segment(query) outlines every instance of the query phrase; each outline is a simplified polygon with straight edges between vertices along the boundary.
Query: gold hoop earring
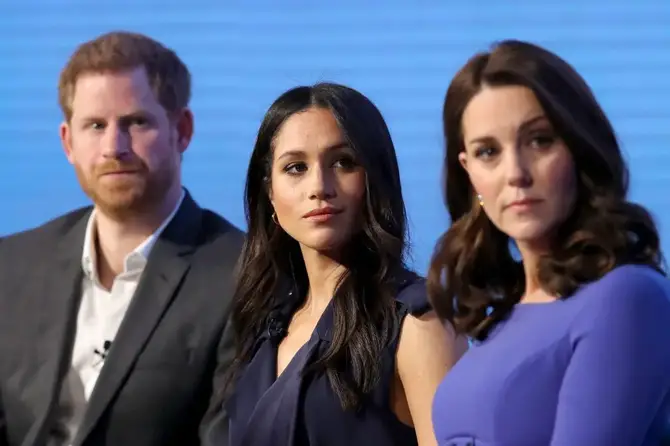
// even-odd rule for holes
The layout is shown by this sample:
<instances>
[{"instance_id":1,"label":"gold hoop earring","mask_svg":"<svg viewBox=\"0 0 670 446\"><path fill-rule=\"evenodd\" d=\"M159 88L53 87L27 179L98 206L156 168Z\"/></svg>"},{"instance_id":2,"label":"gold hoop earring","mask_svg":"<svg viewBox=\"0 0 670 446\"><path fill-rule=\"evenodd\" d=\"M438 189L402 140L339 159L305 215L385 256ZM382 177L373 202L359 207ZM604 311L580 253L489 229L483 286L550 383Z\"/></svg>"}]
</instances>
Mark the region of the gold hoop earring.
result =
<instances>
[{"instance_id":1,"label":"gold hoop earring","mask_svg":"<svg viewBox=\"0 0 670 446\"><path fill-rule=\"evenodd\" d=\"M277 219L276 214L277 213L273 212L271 217L273 221L276 225L279 225L279 223Z\"/></svg>"}]
</instances>

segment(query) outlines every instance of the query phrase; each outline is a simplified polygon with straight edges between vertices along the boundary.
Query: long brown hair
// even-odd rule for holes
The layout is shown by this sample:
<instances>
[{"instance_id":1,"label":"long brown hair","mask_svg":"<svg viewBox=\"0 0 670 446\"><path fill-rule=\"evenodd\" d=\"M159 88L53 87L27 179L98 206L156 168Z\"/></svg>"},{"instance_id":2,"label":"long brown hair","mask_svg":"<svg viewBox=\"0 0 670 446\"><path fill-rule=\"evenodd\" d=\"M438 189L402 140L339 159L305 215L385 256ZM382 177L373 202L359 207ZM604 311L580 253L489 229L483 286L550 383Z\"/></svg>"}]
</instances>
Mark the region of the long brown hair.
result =
<instances>
[{"instance_id":1,"label":"long brown hair","mask_svg":"<svg viewBox=\"0 0 670 446\"><path fill-rule=\"evenodd\" d=\"M443 123L446 142L445 165L445 194L452 225L440 239L434 252L428 276L428 288L432 303L439 315L453 323L457 330L482 341L493 325L506 316L521 298L525 281L522 265L511 254L509 237L494 226L480 208L467 174L457 158L463 149L462 116L471 99L485 86L524 86L533 91L550 121L571 152L575 165L577 180L577 199L571 215L559 228L548 253L539 260L539 281L547 292L567 299L583 284L598 279L618 265L629 263L646 264L660 271L662 261L657 230L651 215L642 207L626 200L629 175L613 128L585 81L568 63L549 51L527 42L508 40L495 45L490 52L475 54L456 75L448 88L443 109Z\"/></svg>"}]
</instances>

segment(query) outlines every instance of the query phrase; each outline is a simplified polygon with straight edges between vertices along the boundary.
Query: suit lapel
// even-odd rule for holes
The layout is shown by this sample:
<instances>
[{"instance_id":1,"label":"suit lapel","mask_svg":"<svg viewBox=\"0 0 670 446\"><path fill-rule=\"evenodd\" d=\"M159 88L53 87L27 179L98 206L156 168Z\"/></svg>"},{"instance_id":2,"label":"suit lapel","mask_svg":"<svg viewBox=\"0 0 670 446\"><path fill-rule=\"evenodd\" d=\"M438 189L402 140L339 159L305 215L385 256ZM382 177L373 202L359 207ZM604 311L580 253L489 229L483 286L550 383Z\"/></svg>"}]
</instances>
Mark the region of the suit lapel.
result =
<instances>
[{"instance_id":1,"label":"suit lapel","mask_svg":"<svg viewBox=\"0 0 670 446\"><path fill-rule=\"evenodd\" d=\"M78 432L76 444L81 444L93 428L125 381L134 364L173 298L183 278L190 266L190 260L196 244L203 212L187 194L180 208L172 221L158 239L151 252L140 282L106 359L89 401L87 410Z\"/></svg>"},{"instance_id":2,"label":"suit lapel","mask_svg":"<svg viewBox=\"0 0 670 446\"><path fill-rule=\"evenodd\" d=\"M81 257L86 226L90 212L90 208L59 242L53 269L45 279L40 293L36 296L35 309L42 307L39 312L38 331L42 334L35 347L40 358L44 358L45 369L42 375L46 381L42 388L43 402L35 407L45 408L27 436L24 444L42 444L57 413L54 409L58 403L63 380L69 368L76 330L77 313L80 302L82 276ZM43 307L45 301L53 303L46 308Z\"/></svg>"}]
</instances>

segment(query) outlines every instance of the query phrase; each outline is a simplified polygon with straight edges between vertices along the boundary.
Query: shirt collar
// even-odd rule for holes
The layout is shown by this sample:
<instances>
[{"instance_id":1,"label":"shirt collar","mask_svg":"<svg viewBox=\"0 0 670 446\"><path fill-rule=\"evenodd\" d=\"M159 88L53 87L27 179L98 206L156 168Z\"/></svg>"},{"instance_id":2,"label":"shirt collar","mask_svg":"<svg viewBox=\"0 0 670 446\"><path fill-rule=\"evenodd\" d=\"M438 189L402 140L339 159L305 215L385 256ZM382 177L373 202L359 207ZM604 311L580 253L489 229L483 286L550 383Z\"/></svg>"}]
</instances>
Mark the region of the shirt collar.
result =
<instances>
[{"instance_id":1,"label":"shirt collar","mask_svg":"<svg viewBox=\"0 0 670 446\"><path fill-rule=\"evenodd\" d=\"M125 257L124 262L124 273L139 272L143 270L151 251L161 234L167 226L173 219L181 205L185 197L185 192L183 188L180 197L175 207L170 214L153 233ZM94 239L95 235L95 207L89 217L87 224L84 241L82 256L82 267L85 275L92 280L97 280L97 275L96 256Z\"/></svg>"}]
</instances>

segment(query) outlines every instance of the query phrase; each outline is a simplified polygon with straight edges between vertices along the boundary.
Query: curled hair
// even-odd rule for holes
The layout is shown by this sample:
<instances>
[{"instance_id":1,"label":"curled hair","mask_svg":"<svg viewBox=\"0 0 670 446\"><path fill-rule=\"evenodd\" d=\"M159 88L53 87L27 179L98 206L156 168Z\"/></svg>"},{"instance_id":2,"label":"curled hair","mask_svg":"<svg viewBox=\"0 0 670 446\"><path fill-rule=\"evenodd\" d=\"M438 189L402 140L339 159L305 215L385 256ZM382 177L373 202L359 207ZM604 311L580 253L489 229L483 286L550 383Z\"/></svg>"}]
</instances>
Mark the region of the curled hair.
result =
<instances>
[{"instance_id":1,"label":"curled hair","mask_svg":"<svg viewBox=\"0 0 670 446\"><path fill-rule=\"evenodd\" d=\"M548 118L571 152L577 176L577 198L571 214L558 229L549 249L539 260L538 279L544 290L566 299L583 284L599 279L618 265L631 263L648 265L661 271L662 257L659 246L659 236L651 215L642 207L627 200L629 176L614 130L590 89L580 75L566 62L553 53L530 43L508 40L495 45L490 52L477 54L456 74L447 91L443 109L443 123L446 142L445 167L445 194L452 225L439 240L433 255L428 277L428 290L433 306L442 317L452 322L458 331L480 340L484 339L493 325L507 315L523 295L525 280L523 267L510 253L510 238L494 226L481 209L466 172L457 158L463 150L462 118L465 108L484 86L524 86L533 91Z\"/></svg>"},{"instance_id":2,"label":"curled hair","mask_svg":"<svg viewBox=\"0 0 670 446\"><path fill-rule=\"evenodd\" d=\"M234 298L231 321L236 339L236 356L224 380L224 398L230 394L233 385L241 370L254 354L254 347L279 299L285 298L286 283L304 293L309 286L304 263L298 243L273 221L269 191L275 138L285 121L293 115L314 107L329 110L336 120L347 143L366 172L366 190L361 229L348 244L344 261L347 271L338 284L333 299L333 337L325 353L306 368L309 373L325 373L334 392L345 409L357 407L364 395L372 390L380 378L380 357L397 322L395 307L395 280L404 270L403 256L406 243L406 217L396 156L390 134L382 116L373 103L360 93L342 85L322 83L312 86L302 86L287 91L272 104L262 121L248 168L245 193L245 206L248 229L247 241L242 254L239 278Z\"/></svg>"}]
</instances>

